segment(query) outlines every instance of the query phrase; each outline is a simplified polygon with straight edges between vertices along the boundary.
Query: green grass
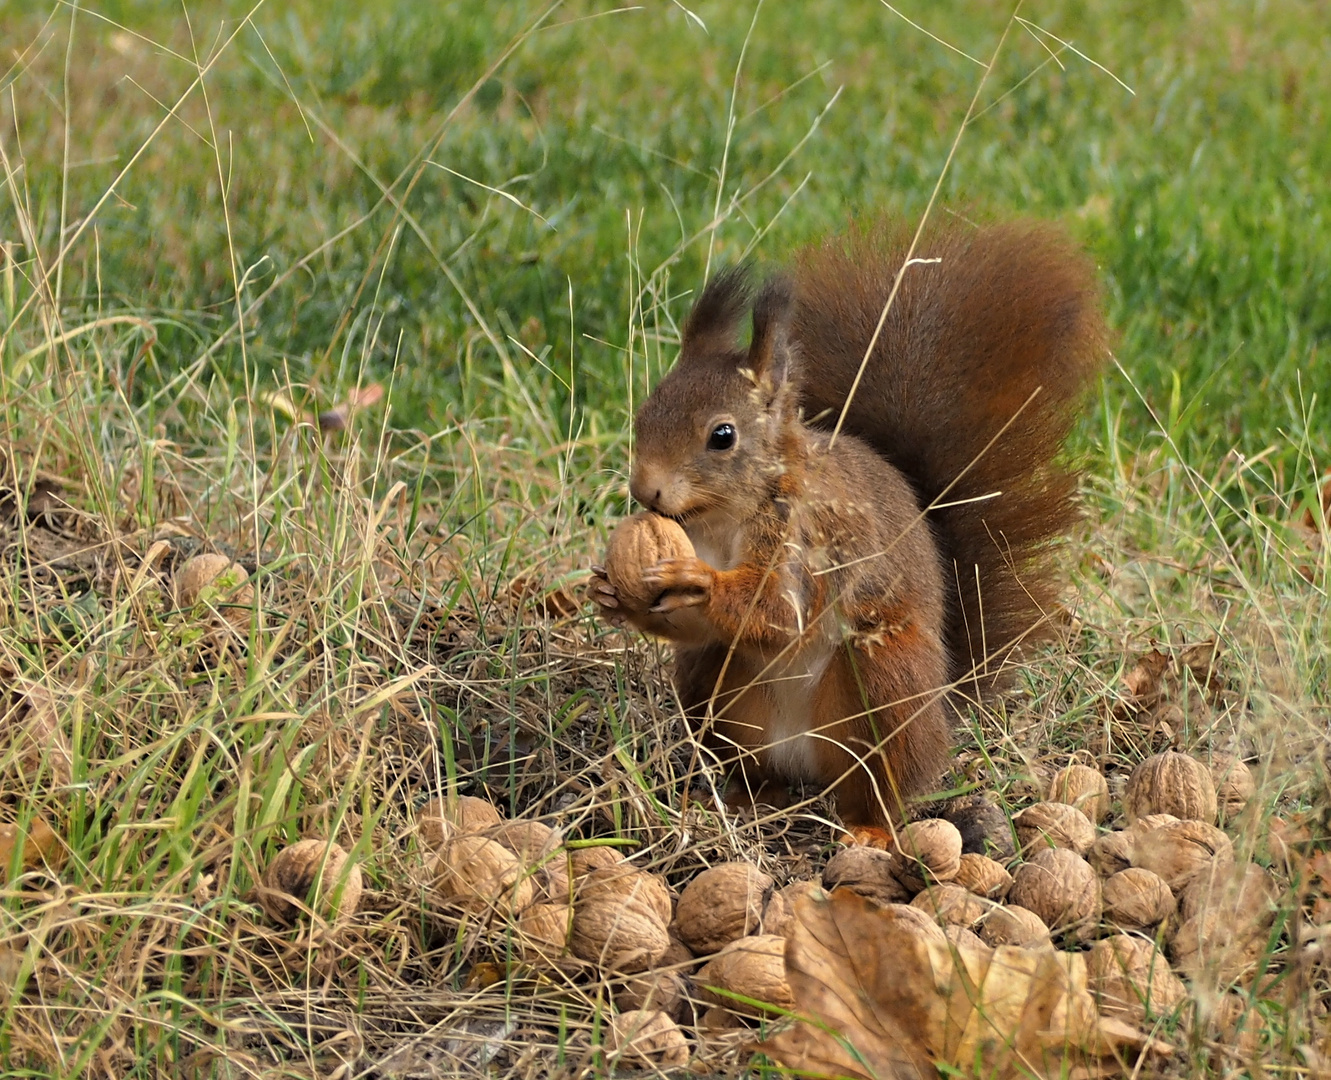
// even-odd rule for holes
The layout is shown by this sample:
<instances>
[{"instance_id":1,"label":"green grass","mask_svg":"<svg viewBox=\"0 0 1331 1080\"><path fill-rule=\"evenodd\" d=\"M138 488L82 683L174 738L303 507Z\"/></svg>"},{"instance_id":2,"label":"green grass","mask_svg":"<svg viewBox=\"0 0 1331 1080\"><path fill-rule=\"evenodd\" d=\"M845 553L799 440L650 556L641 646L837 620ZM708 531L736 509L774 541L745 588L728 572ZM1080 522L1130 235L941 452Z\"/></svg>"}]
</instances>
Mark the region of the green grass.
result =
<instances>
[{"instance_id":1,"label":"green grass","mask_svg":"<svg viewBox=\"0 0 1331 1080\"><path fill-rule=\"evenodd\" d=\"M526 1001L505 1076L593 1064L605 992L588 981L466 989L484 946L429 903L413 810L455 782L519 813L555 815L573 838L629 837L678 886L705 860L748 856L785 879L809 868L831 832L801 818L811 847L782 855L781 822L738 828L678 808L690 762L656 647L603 632L587 614L546 618L601 550L606 528L624 509L630 409L673 358L676 327L704 270L749 254L768 265L859 214L923 212L982 72L876 3L655 5L620 12L591 5L285 3L200 5L110 1L87 8L12 0L0 12L7 68L0 69L0 486L4 557L0 573L0 823L49 820L70 848L59 872L0 873L0 1057L21 1075L300 1075L363 1072L416 1037L509 1018ZM1030 779L1078 754L1118 776L1150 750L1239 747L1263 764L1261 821L1311 808L1331 717L1331 552L1323 519L1300 526L1331 460L1326 396L1331 390L1331 31L1317 3L1085 5L1067 0L1024 7L1005 44L944 180L935 213L1058 217L1099 261L1118 362L1082 429L1093 530L1076 575L1078 632L1033 660L1023 695L977 724L962 754L967 778L1017 806ZM252 890L277 847L307 834L339 839L365 867L371 898L348 931L280 930L263 917ZM1124 712L1120 679L1152 641L1168 649L1219 637L1228 683L1215 701L1182 684L1184 726L1164 733ZM230 639L172 600L172 571L202 547L232 552L254 571L257 597L246 631ZM1009 12L944 2L901 10L972 58L989 60ZM1324 970L1302 997L1261 1001L1281 1022L1264 1058L1287 1068L1326 994ZM339 435L294 420L377 380L390 392ZM40 477L61 481L64 506L39 514ZM36 683L53 697L55 728L24 736L42 711ZM705 1058L719 1072L744 1068L739 1049L722 1046ZM1210 1050L1190 1043L1176 1066L1200 1075ZM1264 827L1245 840L1269 864Z\"/></svg>"},{"instance_id":2,"label":"green grass","mask_svg":"<svg viewBox=\"0 0 1331 1080\"><path fill-rule=\"evenodd\" d=\"M261 10L209 71L207 104L194 93L98 216L100 251L81 243L66 265L62 300L85 314L112 305L169 319L139 392L197 355L234 316L235 275L247 275L247 300L291 274L249 321L245 358L233 341L215 352L215 372L235 387L244 361L261 382L282 372L331 396L350 378L346 356L363 356L377 376L397 365L396 412L403 424L438 425L445 401L473 409L487 380L505 378L504 352L560 416L568 389L508 343L522 337L563 380L576 373L576 406L620 420L633 272L651 281L643 323L678 317L713 238L721 260L749 249L775 262L795 243L840 227L850 214L922 209L981 70L875 5L767 5L757 13L733 104L730 92L753 12L725 4L698 9L706 32L676 7L590 16L591 7L557 8L449 123L445 117L513 37L539 17L538 5L382 5L373 17L349 2ZM943 207L1060 216L1085 238L1102 265L1121 358L1159 409L1206 448L1260 450L1297 422L1298 372L1307 396L1329 378L1324 343L1331 322L1326 204L1331 171L1325 26L1306 5L1286 4L1268 15L1170 4L1132 12L1063 3L1024 14L1094 58L1136 93L1067 50L1054 63L1033 32L1013 30L981 106L1007 95L970 128L942 190ZM121 32L83 14L74 24L79 62L72 70L67 218L89 206L162 116L145 92L169 103L188 85L194 51L180 13L171 4L107 8ZM6 17L7 40L34 43L47 15L49 42L11 76L26 157L25 200L43 241L60 225L63 131L58 121L70 11L24 2ZM918 14L928 27L977 58L987 59L1007 16L944 3ZM424 155L477 183L426 165L406 204L414 224L404 225L379 190ZM194 39L204 54L244 9L213 5L194 15ZM371 210L370 220L300 272L297 261ZM723 157L725 223L709 232ZM752 195L825 111L816 132L765 186ZM218 175L226 176L229 214L223 214ZM171 46L168 56L125 31ZM525 209L477 185L507 190Z\"/></svg>"}]
</instances>

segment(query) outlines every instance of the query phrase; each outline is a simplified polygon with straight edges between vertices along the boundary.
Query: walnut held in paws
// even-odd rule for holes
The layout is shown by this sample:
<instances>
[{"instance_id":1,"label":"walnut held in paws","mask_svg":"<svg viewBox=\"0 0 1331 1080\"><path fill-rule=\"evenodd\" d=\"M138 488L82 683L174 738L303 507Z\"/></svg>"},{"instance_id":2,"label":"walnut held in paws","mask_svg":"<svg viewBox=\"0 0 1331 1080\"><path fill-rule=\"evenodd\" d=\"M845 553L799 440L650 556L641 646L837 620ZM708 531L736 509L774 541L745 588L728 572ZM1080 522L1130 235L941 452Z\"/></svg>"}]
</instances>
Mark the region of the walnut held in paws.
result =
<instances>
[{"instance_id":1,"label":"walnut held in paws","mask_svg":"<svg viewBox=\"0 0 1331 1080\"><path fill-rule=\"evenodd\" d=\"M667 559L689 558L695 555L693 546L682 527L672 519L655 513L645 512L635 514L619 523L609 538L605 567L607 577L623 601L634 610L644 611L650 608L657 598L658 591L644 582L644 571Z\"/></svg>"}]
</instances>

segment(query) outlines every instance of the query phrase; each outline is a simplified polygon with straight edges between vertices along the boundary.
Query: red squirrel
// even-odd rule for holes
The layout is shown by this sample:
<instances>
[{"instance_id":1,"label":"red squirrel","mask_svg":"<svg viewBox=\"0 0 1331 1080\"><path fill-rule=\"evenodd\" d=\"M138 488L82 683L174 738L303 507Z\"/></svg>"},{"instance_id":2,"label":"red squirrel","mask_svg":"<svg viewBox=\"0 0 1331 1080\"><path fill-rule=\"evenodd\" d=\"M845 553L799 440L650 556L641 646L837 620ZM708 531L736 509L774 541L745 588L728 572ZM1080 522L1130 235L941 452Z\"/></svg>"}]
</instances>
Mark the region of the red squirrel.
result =
<instances>
[{"instance_id":1,"label":"red squirrel","mask_svg":"<svg viewBox=\"0 0 1331 1080\"><path fill-rule=\"evenodd\" d=\"M642 506L682 524L696 557L663 560L643 573L655 603L635 611L598 567L592 592L605 616L675 642L675 687L686 716L718 758L736 765L733 787L764 803L792 780L834 789L845 824L878 829L905 816L911 797L931 789L947 764L956 709L1003 688L1014 648L1045 633L1062 580L1052 548L1075 522L1077 473L1060 460L1066 436L1108 354L1093 266L1056 227L1031 222L978 227L958 222L925 230L875 342L875 330L911 242L907 226L882 222L798 252L791 270L754 287L748 268L728 269L706 284L684 325L679 359L637 411L630 493ZM741 348L742 323L752 313L752 341Z\"/></svg>"}]
</instances>

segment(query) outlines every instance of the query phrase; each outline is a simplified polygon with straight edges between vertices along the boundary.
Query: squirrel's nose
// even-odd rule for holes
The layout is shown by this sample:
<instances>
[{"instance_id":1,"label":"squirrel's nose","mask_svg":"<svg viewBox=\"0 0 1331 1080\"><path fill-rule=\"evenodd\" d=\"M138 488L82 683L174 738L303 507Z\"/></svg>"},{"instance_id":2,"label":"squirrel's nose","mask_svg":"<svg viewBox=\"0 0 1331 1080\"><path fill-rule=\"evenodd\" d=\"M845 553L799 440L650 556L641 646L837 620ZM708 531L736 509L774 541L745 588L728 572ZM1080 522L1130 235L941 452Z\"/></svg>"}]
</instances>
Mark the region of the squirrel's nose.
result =
<instances>
[{"instance_id":1,"label":"squirrel's nose","mask_svg":"<svg viewBox=\"0 0 1331 1080\"><path fill-rule=\"evenodd\" d=\"M662 494L659 488L652 488L631 484L630 493L634 501L649 510L655 510Z\"/></svg>"},{"instance_id":2,"label":"squirrel's nose","mask_svg":"<svg viewBox=\"0 0 1331 1080\"><path fill-rule=\"evenodd\" d=\"M640 466L634 468L630 482L630 492L632 499L645 508L651 510L655 510L662 496L662 490L658 478L652 475L649 470Z\"/></svg>"}]
</instances>

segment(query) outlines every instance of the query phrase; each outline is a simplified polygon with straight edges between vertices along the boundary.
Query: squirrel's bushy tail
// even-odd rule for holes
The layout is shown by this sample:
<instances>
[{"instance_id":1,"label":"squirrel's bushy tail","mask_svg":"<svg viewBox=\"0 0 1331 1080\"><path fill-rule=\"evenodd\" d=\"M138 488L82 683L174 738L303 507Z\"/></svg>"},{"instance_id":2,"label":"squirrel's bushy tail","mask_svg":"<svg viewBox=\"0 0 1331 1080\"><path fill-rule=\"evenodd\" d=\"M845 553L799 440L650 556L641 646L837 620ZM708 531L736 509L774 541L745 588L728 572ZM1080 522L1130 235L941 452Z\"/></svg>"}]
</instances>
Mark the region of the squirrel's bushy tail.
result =
<instances>
[{"instance_id":1,"label":"squirrel's bushy tail","mask_svg":"<svg viewBox=\"0 0 1331 1080\"><path fill-rule=\"evenodd\" d=\"M1076 518L1076 473L1062 461L1062 447L1087 391L1108 357L1094 268L1058 228L1036 222L973 228L954 225L926 231L913 257L929 261L909 266L845 419L843 430L864 439L902 471L914 484L942 555L949 590L948 647L961 693L992 690L1012 647L1048 623L1060 578L1049 566L1051 541L1066 534ZM819 427L834 428L910 242L913 229L905 225L879 224L802 251L796 266L796 310L792 327L805 419Z\"/></svg>"}]
</instances>

